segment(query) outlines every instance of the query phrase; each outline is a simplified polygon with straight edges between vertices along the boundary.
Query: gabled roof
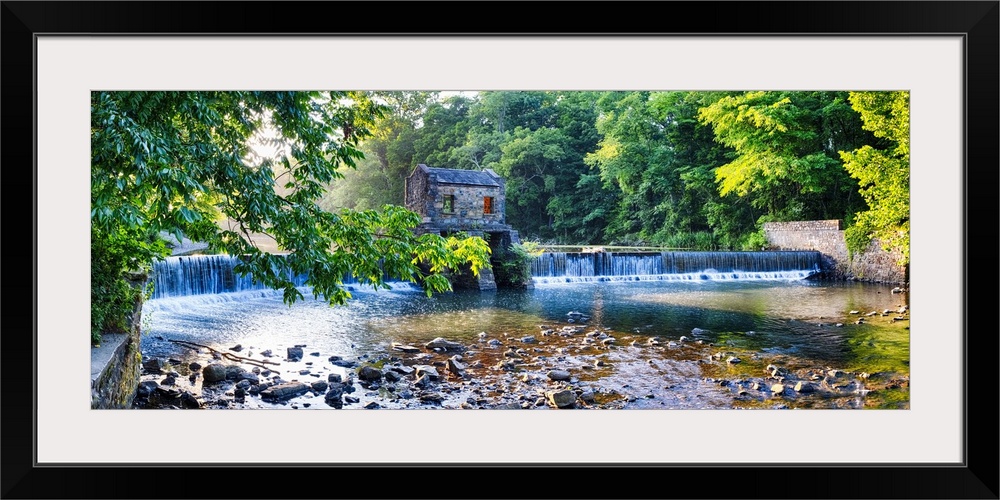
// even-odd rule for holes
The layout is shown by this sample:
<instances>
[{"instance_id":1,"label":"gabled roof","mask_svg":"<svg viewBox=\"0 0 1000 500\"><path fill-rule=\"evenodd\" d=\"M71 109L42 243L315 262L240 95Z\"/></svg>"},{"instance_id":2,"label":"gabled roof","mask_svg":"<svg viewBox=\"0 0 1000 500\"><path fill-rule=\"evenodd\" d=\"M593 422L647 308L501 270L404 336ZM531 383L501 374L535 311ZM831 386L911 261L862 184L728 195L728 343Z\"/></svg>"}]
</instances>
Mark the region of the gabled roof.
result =
<instances>
[{"instance_id":1,"label":"gabled roof","mask_svg":"<svg viewBox=\"0 0 1000 500\"><path fill-rule=\"evenodd\" d=\"M430 174L435 174L438 183L499 187L501 186L496 180L500 177L491 170L468 170L426 167L428 166L419 163L418 168Z\"/></svg>"}]
</instances>

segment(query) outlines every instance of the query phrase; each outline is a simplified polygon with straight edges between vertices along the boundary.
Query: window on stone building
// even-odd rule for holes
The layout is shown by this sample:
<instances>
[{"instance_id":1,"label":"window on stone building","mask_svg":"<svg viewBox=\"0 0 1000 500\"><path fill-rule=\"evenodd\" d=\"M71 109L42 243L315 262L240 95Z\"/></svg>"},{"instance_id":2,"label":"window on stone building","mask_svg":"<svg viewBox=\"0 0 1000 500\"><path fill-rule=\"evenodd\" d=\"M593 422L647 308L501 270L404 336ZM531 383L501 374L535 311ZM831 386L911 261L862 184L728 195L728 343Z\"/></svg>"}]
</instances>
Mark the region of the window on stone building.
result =
<instances>
[{"instance_id":1,"label":"window on stone building","mask_svg":"<svg viewBox=\"0 0 1000 500\"><path fill-rule=\"evenodd\" d=\"M490 214L494 213L493 210L493 205L494 201L493 197L484 197L484 203L483 214Z\"/></svg>"},{"instance_id":2,"label":"window on stone building","mask_svg":"<svg viewBox=\"0 0 1000 500\"><path fill-rule=\"evenodd\" d=\"M443 202L442 213L454 213L454 195L444 195Z\"/></svg>"}]
</instances>

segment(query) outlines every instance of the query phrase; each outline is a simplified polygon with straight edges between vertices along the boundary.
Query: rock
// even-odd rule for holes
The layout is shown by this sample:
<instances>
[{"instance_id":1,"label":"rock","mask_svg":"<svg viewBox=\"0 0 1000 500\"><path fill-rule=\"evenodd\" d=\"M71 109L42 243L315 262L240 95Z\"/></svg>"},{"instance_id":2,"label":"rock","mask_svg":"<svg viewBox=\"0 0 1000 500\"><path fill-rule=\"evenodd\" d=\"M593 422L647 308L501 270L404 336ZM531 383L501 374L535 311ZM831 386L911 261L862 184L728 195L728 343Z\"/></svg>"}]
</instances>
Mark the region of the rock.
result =
<instances>
[{"instance_id":1,"label":"rock","mask_svg":"<svg viewBox=\"0 0 1000 500\"><path fill-rule=\"evenodd\" d=\"M260 392L260 397L264 399L279 400L289 399L303 394L311 390L306 384L297 382L289 382L272 386L265 389Z\"/></svg>"},{"instance_id":2,"label":"rock","mask_svg":"<svg viewBox=\"0 0 1000 500\"><path fill-rule=\"evenodd\" d=\"M227 365L226 368L226 378L232 380L239 380L243 378L244 370L240 366L234 365Z\"/></svg>"},{"instance_id":3,"label":"rock","mask_svg":"<svg viewBox=\"0 0 1000 500\"><path fill-rule=\"evenodd\" d=\"M272 357L273 355L272 351L269 348L268 350L262 351L260 354L265 357Z\"/></svg>"},{"instance_id":4,"label":"rock","mask_svg":"<svg viewBox=\"0 0 1000 500\"><path fill-rule=\"evenodd\" d=\"M463 345L459 343L447 340L440 337L439 336L426 344L425 343L425 347L432 350L436 349L447 350L463 350L465 349Z\"/></svg>"},{"instance_id":5,"label":"rock","mask_svg":"<svg viewBox=\"0 0 1000 500\"><path fill-rule=\"evenodd\" d=\"M333 365L342 367L347 368L353 368L357 366L357 364L355 361L345 360L337 356L333 356L330 360ZM338 359L332 359L336 357Z\"/></svg>"},{"instance_id":6,"label":"rock","mask_svg":"<svg viewBox=\"0 0 1000 500\"><path fill-rule=\"evenodd\" d=\"M579 396L580 400L589 403L594 403L596 399L596 396L593 390L585 389Z\"/></svg>"},{"instance_id":7,"label":"rock","mask_svg":"<svg viewBox=\"0 0 1000 500\"><path fill-rule=\"evenodd\" d=\"M161 360L156 358L152 358L141 363L146 373L155 374L161 373L163 365Z\"/></svg>"},{"instance_id":8,"label":"rock","mask_svg":"<svg viewBox=\"0 0 1000 500\"><path fill-rule=\"evenodd\" d=\"M409 375L414 373L415 369L411 367L404 365L393 365L390 369L391 373L392 372L398 373L402 375Z\"/></svg>"},{"instance_id":9,"label":"rock","mask_svg":"<svg viewBox=\"0 0 1000 500\"><path fill-rule=\"evenodd\" d=\"M247 372L245 371L240 374L240 379L247 381L252 384L255 385L259 384L259 379L258 375L252 372Z\"/></svg>"},{"instance_id":10,"label":"rock","mask_svg":"<svg viewBox=\"0 0 1000 500\"><path fill-rule=\"evenodd\" d=\"M227 370L226 366L218 363L212 363L203 368L202 374L206 383L212 383L221 381L226 379L227 375Z\"/></svg>"},{"instance_id":11,"label":"rock","mask_svg":"<svg viewBox=\"0 0 1000 500\"><path fill-rule=\"evenodd\" d=\"M328 405L338 407L342 406L343 402L342 398L344 393L344 384L336 383L329 384L328 389L325 395L325 400Z\"/></svg>"},{"instance_id":12,"label":"rock","mask_svg":"<svg viewBox=\"0 0 1000 500\"><path fill-rule=\"evenodd\" d=\"M191 394L187 392L183 392L180 397L180 403L182 408L193 409L201 409L201 404L196 397Z\"/></svg>"},{"instance_id":13,"label":"rock","mask_svg":"<svg viewBox=\"0 0 1000 500\"><path fill-rule=\"evenodd\" d=\"M338 384L342 382L342 377L340 374L334 373L330 373L332 374L328 374L327 382L332 384L336 383Z\"/></svg>"},{"instance_id":14,"label":"rock","mask_svg":"<svg viewBox=\"0 0 1000 500\"><path fill-rule=\"evenodd\" d=\"M771 391L774 395L779 395L783 393L786 387L782 384L774 384L770 387Z\"/></svg>"},{"instance_id":15,"label":"rock","mask_svg":"<svg viewBox=\"0 0 1000 500\"><path fill-rule=\"evenodd\" d=\"M811 383L806 381L798 381L794 387L794 391L801 393L811 393L816 390L815 386Z\"/></svg>"},{"instance_id":16,"label":"rock","mask_svg":"<svg viewBox=\"0 0 1000 500\"><path fill-rule=\"evenodd\" d=\"M199 371L202 367L201 365L196 362L193 362L189 364L189 369L192 371Z\"/></svg>"},{"instance_id":17,"label":"rock","mask_svg":"<svg viewBox=\"0 0 1000 500\"><path fill-rule=\"evenodd\" d=\"M413 385L416 387L423 389L428 389L433 386L433 381L432 377L426 375L418 376Z\"/></svg>"},{"instance_id":18,"label":"rock","mask_svg":"<svg viewBox=\"0 0 1000 500\"><path fill-rule=\"evenodd\" d=\"M363 381L370 382L382 380L383 376L382 371L374 367L369 365L365 365L360 368L358 372L358 378Z\"/></svg>"},{"instance_id":19,"label":"rock","mask_svg":"<svg viewBox=\"0 0 1000 500\"><path fill-rule=\"evenodd\" d=\"M167 386L171 386L176 385L176 377L175 377L171 375L164 378L164 379L160 381L160 385Z\"/></svg>"},{"instance_id":20,"label":"rock","mask_svg":"<svg viewBox=\"0 0 1000 500\"><path fill-rule=\"evenodd\" d=\"M529 335L529 336L522 337L520 340L523 343L538 343L537 339L533 336Z\"/></svg>"},{"instance_id":21,"label":"rock","mask_svg":"<svg viewBox=\"0 0 1000 500\"><path fill-rule=\"evenodd\" d=\"M457 361L454 357L447 360L447 370L452 373L457 375L461 375L466 368L464 364Z\"/></svg>"},{"instance_id":22,"label":"rock","mask_svg":"<svg viewBox=\"0 0 1000 500\"><path fill-rule=\"evenodd\" d=\"M302 347L288 347L287 350L287 357L288 361L297 361L301 360L304 354Z\"/></svg>"},{"instance_id":23,"label":"rock","mask_svg":"<svg viewBox=\"0 0 1000 500\"><path fill-rule=\"evenodd\" d=\"M141 397L147 397L155 391L158 386L157 382L153 381L142 381L138 386L137 395Z\"/></svg>"},{"instance_id":24,"label":"rock","mask_svg":"<svg viewBox=\"0 0 1000 500\"><path fill-rule=\"evenodd\" d=\"M229 348L229 350L233 351L238 352L242 351L243 349L242 345L238 344L234 346Z\"/></svg>"},{"instance_id":25,"label":"rock","mask_svg":"<svg viewBox=\"0 0 1000 500\"><path fill-rule=\"evenodd\" d=\"M242 380L236 384L235 387L240 389L247 390L252 385L249 381L245 380Z\"/></svg>"},{"instance_id":26,"label":"rock","mask_svg":"<svg viewBox=\"0 0 1000 500\"><path fill-rule=\"evenodd\" d=\"M693 336L694 335L704 335L709 334L712 332L710 331L705 329L699 328L693 328L691 332Z\"/></svg>"},{"instance_id":27,"label":"rock","mask_svg":"<svg viewBox=\"0 0 1000 500\"><path fill-rule=\"evenodd\" d=\"M427 365L416 365L413 367L415 370L415 375L418 379L423 378L427 378L432 381L440 380L439 372L433 366Z\"/></svg>"},{"instance_id":28,"label":"rock","mask_svg":"<svg viewBox=\"0 0 1000 500\"><path fill-rule=\"evenodd\" d=\"M382 407L377 403L373 401L363 406L364 409L378 409Z\"/></svg>"},{"instance_id":29,"label":"rock","mask_svg":"<svg viewBox=\"0 0 1000 500\"><path fill-rule=\"evenodd\" d=\"M570 372L564 370L554 369L556 370L551 370L547 373L547 377L554 381L569 380L571 376Z\"/></svg>"},{"instance_id":30,"label":"rock","mask_svg":"<svg viewBox=\"0 0 1000 500\"><path fill-rule=\"evenodd\" d=\"M728 356L726 360L727 364L737 364L743 361L739 358L734 356Z\"/></svg>"},{"instance_id":31,"label":"rock","mask_svg":"<svg viewBox=\"0 0 1000 500\"><path fill-rule=\"evenodd\" d=\"M388 370L383 373L385 380L389 382L396 382L402 379L402 375L397 372L392 370Z\"/></svg>"},{"instance_id":32,"label":"rock","mask_svg":"<svg viewBox=\"0 0 1000 500\"><path fill-rule=\"evenodd\" d=\"M570 408L574 406L577 398L575 391L568 390L550 391L546 391L546 398L551 404L559 408Z\"/></svg>"},{"instance_id":33,"label":"rock","mask_svg":"<svg viewBox=\"0 0 1000 500\"><path fill-rule=\"evenodd\" d=\"M422 351L415 346L403 344L396 342L391 342L391 349L397 351L408 353L417 353Z\"/></svg>"},{"instance_id":34,"label":"rock","mask_svg":"<svg viewBox=\"0 0 1000 500\"><path fill-rule=\"evenodd\" d=\"M419 395L418 399L423 403L439 405L444 401L444 396L440 394L436 393L425 393L420 395Z\"/></svg>"},{"instance_id":35,"label":"rock","mask_svg":"<svg viewBox=\"0 0 1000 500\"><path fill-rule=\"evenodd\" d=\"M312 391L313 390L317 392L322 392L326 390L328 386L328 383L324 381L316 381L311 384Z\"/></svg>"}]
</instances>

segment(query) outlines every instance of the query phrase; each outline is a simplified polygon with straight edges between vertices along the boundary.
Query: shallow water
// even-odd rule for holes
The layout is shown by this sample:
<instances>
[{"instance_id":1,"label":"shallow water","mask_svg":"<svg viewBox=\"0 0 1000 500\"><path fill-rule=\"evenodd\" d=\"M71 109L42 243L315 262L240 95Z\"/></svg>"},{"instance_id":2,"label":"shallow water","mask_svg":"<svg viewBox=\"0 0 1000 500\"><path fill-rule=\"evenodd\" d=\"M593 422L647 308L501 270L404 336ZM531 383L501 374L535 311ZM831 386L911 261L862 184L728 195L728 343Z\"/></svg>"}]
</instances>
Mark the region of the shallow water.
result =
<instances>
[{"instance_id":1,"label":"shallow water","mask_svg":"<svg viewBox=\"0 0 1000 500\"><path fill-rule=\"evenodd\" d=\"M576 316L566 316L570 311L583 314L587 328L596 327L642 339L680 340L680 336L758 357L779 358L791 366L833 368L870 373L891 371L908 375L909 347L908 321L897 323L891 319L901 307L908 307L906 293L891 293L892 287L878 284L800 280L698 281L616 281L540 283L533 289L521 291L457 292L428 297L410 284L397 284L394 290L367 291L355 285L355 297L345 306L330 306L306 293L307 299L287 307L274 291L253 291L154 299L143 307L143 357L181 357L185 349L170 340L194 342L223 351L239 343L243 347L240 356L258 356L265 348L282 358L287 348L304 344L307 355L303 362L325 360L333 354L350 360L371 353L387 352L391 342L421 345L436 337L472 344L482 331L490 337L513 338L539 333L539 325L563 325ZM692 391L704 391L704 370L693 370L684 360L663 358L656 363L674 363ZM628 370L623 361L612 383L640 387L644 384L662 386L662 376L646 381L640 370ZM720 406L705 392L706 406ZM877 314L861 324L855 322L873 311Z\"/></svg>"}]
</instances>

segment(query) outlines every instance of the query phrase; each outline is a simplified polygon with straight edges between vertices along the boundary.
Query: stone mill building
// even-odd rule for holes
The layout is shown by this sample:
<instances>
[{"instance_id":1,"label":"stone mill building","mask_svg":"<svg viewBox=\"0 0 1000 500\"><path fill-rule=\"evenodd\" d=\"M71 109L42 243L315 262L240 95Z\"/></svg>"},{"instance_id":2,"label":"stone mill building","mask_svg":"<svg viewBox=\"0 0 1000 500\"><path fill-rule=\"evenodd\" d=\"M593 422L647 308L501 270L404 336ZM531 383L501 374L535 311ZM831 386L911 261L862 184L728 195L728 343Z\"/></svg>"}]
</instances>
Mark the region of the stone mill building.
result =
<instances>
[{"instance_id":1,"label":"stone mill building","mask_svg":"<svg viewBox=\"0 0 1000 500\"><path fill-rule=\"evenodd\" d=\"M490 169L472 170L433 168L419 163L405 181L405 207L422 216L422 223L413 231L418 234L437 233L444 236L461 231L469 235L482 237L488 241L495 255L512 244L520 242L518 232L505 223L505 180ZM485 289L497 288L490 270L485 270L474 288Z\"/></svg>"}]
</instances>

